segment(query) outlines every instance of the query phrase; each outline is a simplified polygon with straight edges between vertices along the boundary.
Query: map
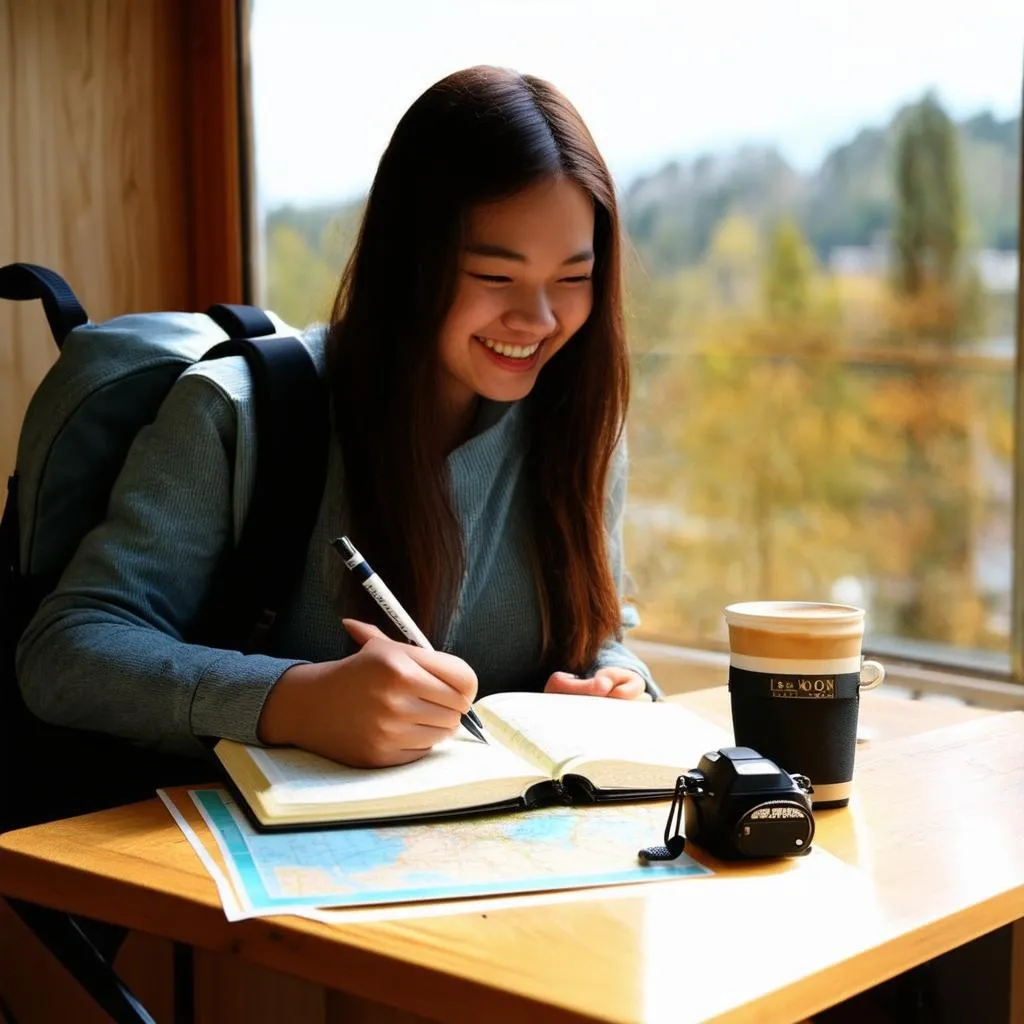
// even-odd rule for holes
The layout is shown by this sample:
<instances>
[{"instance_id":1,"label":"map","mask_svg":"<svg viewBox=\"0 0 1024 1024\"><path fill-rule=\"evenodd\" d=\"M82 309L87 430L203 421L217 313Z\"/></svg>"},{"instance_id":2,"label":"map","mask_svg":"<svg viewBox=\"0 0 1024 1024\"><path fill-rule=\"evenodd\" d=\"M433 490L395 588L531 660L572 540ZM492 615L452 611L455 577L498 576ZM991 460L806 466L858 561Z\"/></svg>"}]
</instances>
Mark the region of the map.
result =
<instances>
[{"instance_id":1,"label":"map","mask_svg":"<svg viewBox=\"0 0 1024 1024\"><path fill-rule=\"evenodd\" d=\"M668 802L557 807L525 812L421 824L264 834L255 832L224 790L208 789L188 793L217 841L236 897L246 915L280 912L303 907L350 907L638 883L710 874L710 870L684 854L673 861L645 865L637 858L639 848L661 843Z\"/></svg>"}]
</instances>

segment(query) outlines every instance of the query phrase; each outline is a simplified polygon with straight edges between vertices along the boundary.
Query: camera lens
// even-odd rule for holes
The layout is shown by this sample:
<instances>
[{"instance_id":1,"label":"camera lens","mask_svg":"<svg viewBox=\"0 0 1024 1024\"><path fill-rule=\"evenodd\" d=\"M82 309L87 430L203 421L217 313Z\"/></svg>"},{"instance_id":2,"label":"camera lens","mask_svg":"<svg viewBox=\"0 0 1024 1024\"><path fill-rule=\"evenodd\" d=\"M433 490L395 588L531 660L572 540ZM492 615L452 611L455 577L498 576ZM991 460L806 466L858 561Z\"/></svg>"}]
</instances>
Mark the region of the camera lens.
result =
<instances>
[{"instance_id":1,"label":"camera lens","mask_svg":"<svg viewBox=\"0 0 1024 1024\"><path fill-rule=\"evenodd\" d=\"M809 850L814 833L814 818L798 803L787 801L768 801L751 807L737 822L735 837L735 845L739 853L746 857L769 857L798 855Z\"/></svg>"}]
</instances>

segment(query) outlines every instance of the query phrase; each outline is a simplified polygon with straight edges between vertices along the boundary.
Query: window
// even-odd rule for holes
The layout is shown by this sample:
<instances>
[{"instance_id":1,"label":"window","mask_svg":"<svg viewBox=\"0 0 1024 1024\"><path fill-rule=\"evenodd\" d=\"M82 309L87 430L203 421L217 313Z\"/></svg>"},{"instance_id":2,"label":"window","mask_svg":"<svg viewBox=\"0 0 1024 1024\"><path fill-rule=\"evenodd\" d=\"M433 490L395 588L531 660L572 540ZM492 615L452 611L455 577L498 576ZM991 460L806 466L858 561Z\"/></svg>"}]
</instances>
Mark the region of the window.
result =
<instances>
[{"instance_id":1,"label":"window","mask_svg":"<svg viewBox=\"0 0 1024 1024\"><path fill-rule=\"evenodd\" d=\"M733 600L774 597L851 601L868 607L869 645L914 657L1009 670L1013 629L1013 501L1018 462L1014 423L1020 243L1022 41L1024 10L1012 0L981 0L942 8L874 2L705 5L554 0L365 4L256 0L252 28L256 179L262 237L261 300L296 325L326 316L375 165L400 114L429 83L460 66L494 62L547 77L566 93L587 120L616 177L631 245L628 276L634 369L627 551L644 636L696 647L723 645L722 606Z\"/></svg>"}]
</instances>

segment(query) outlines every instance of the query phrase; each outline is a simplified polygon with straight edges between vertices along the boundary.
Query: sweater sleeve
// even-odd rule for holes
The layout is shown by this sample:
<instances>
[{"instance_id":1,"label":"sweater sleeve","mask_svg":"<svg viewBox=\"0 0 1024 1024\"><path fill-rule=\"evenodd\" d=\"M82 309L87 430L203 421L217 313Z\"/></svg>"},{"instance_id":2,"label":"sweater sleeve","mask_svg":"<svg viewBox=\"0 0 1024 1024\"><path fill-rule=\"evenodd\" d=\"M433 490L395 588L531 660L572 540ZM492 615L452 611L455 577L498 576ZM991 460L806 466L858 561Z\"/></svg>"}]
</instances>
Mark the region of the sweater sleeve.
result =
<instances>
[{"instance_id":1,"label":"sweater sleeve","mask_svg":"<svg viewBox=\"0 0 1024 1024\"><path fill-rule=\"evenodd\" d=\"M626 498L628 463L625 440L617 448L611 469L605 515L609 559L614 581L621 598L624 592L625 571L623 551L622 530ZM639 616L634 606L624 603L621 606L621 628L618 635L608 638L598 652L597 658L586 674L590 676L601 667L619 667L632 670L644 678L647 690L655 699L661 694L644 662L625 647L620 638L628 630L636 627L639 623Z\"/></svg>"},{"instance_id":2,"label":"sweater sleeve","mask_svg":"<svg viewBox=\"0 0 1024 1024\"><path fill-rule=\"evenodd\" d=\"M52 723L104 732L170 752L196 754L201 749L196 737L219 736L255 744L258 719L269 691L286 669L301 662L194 645L184 641L200 613L222 555L234 538L235 487L251 489L252 480L234 479L234 454L238 425L235 406L213 381L202 375L186 373L173 386L153 423L138 433L110 497L106 519L85 537L54 590L44 599L21 639L17 653L17 674L26 703L35 714Z\"/></svg>"}]
</instances>

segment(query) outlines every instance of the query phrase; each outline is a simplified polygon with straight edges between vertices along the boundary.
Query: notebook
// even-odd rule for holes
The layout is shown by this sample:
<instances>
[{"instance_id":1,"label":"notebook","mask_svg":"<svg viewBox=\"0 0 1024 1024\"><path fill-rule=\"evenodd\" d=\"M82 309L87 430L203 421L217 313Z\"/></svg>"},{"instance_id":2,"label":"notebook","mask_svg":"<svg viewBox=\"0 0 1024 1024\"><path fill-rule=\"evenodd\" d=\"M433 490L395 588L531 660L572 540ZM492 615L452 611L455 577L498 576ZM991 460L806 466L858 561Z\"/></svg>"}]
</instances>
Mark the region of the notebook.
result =
<instances>
[{"instance_id":1,"label":"notebook","mask_svg":"<svg viewBox=\"0 0 1024 1024\"><path fill-rule=\"evenodd\" d=\"M703 753L731 744L730 735L677 704L571 695L516 692L490 695L474 705L488 735L486 745L462 730L411 764L375 769L350 768L298 749L257 747L222 739L213 747L239 803L257 829L266 830L423 820L473 813L519 810L548 805L664 798L670 796L680 773L695 766Z\"/></svg>"}]
</instances>

